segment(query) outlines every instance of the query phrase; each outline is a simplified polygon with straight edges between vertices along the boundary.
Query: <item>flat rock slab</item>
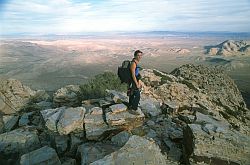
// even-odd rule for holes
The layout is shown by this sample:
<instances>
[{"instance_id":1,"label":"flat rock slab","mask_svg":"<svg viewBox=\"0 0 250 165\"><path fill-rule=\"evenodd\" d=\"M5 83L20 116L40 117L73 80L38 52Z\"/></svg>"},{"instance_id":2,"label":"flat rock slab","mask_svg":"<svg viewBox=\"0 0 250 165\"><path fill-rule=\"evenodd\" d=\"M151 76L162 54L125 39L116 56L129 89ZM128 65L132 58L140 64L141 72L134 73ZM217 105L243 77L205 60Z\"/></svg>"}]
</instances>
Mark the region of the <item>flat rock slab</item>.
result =
<instances>
[{"instance_id":1,"label":"flat rock slab","mask_svg":"<svg viewBox=\"0 0 250 165\"><path fill-rule=\"evenodd\" d=\"M118 165L138 164L142 164L142 165L146 164L161 165L165 165L169 164L170 165L172 163L167 163L164 156L162 154L160 148L153 142L155 141L150 141L144 138L134 135L130 137L128 141L121 149L106 156L102 159L100 159L90 164L93 165L101 165L106 164L113 165L120 164Z\"/></svg>"},{"instance_id":2,"label":"flat rock slab","mask_svg":"<svg viewBox=\"0 0 250 165\"><path fill-rule=\"evenodd\" d=\"M84 116L86 112L86 111L84 107L69 108L63 107L59 107L61 108L51 109L41 111L41 113L45 121L45 124L49 130L56 132L57 132L62 135L66 135L72 132L79 132L84 130L83 123Z\"/></svg>"},{"instance_id":3,"label":"flat rock slab","mask_svg":"<svg viewBox=\"0 0 250 165\"><path fill-rule=\"evenodd\" d=\"M115 144L119 146L124 146L129 139L131 135L131 134L126 131L123 131L118 134L112 137L111 141Z\"/></svg>"},{"instance_id":4,"label":"flat rock slab","mask_svg":"<svg viewBox=\"0 0 250 165\"><path fill-rule=\"evenodd\" d=\"M31 151L40 147L40 142L36 130L29 130L25 128L20 128L18 129L12 130L11 132L7 132L2 134L0 134L0 153L3 154L7 154L5 155L17 153L23 154Z\"/></svg>"},{"instance_id":5,"label":"flat rock slab","mask_svg":"<svg viewBox=\"0 0 250 165\"><path fill-rule=\"evenodd\" d=\"M57 132L57 124L60 118L60 117L65 109L67 108L65 107L61 107L59 108L53 109L49 109L41 111L40 111L42 115L45 122L46 127L50 130L54 132Z\"/></svg>"},{"instance_id":6,"label":"flat rock slab","mask_svg":"<svg viewBox=\"0 0 250 165\"><path fill-rule=\"evenodd\" d=\"M119 113L108 112L106 115L106 119L108 124L111 126L133 126L133 122L139 121L139 124L141 120L141 124L142 123L145 117L145 116L139 108L138 109L139 115L135 115L130 113L126 110L127 111L123 111Z\"/></svg>"},{"instance_id":7,"label":"flat rock slab","mask_svg":"<svg viewBox=\"0 0 250 165\"><path fill-rule=\"evenodd\" d=\"M102 158L107 155L113 152L119 148L110 143L99 143L101 142L96 143L88 142L90 143L86 143L79 146L77 152L81 159L81 163L82 165L89 164L97 160Z\"/></svg>"},{"instance_id":8,"label":"flat rock slab","mask_svg":"<svg viewBox=\"0 0 250 165\"><path fill-rule=\"evenodd\" d=\"M143 100L140 102L140 106L142 110L146 115L146 116L150 117L154 117L160 115L162 112L160 108L160 103L151 99L145 99L147 100Z\"/></svg>"},{"instance_id":9,"label":"flat rock slab","mask_svg":"<svg viewBox=\"0 0 250 165\"><path fill-rule=\"evenodd\" d=\"M113 101L116 103L128 102L128 98L125 93L120 92L113 90L106 90L106 91Z\"/></svg>"},{"instance_id":10,"label":"flat rock slab","mask_svg":"<svg viewBox=\"0 0 250 165\"><path fill-rule=\"evenodd\" d=\"M64 113L61 116L58 122L57 127L59 134L64 135L62 134L66 135L70 133L71 132L77 132L82 131L84 130L83 125L83 121L85 112L86 112L85 108L81 107L76 107L78 108L69 108L65 109Z\"/></svg>"},{"instance_id":11,"label":"flat rock slab","mask_svg":"<svg viewBox=\"0 0 250 165\"><path fill-rule=\"evenodd\" d=\"M61 163L59 159L55 150L54 149L47 146L40 148L29 153L25 154L21 156L20 164L23 165L57 165L61 165Z\"/></svg>"},{"instance_id":12,"label":"flat rock slab","mask_svg":"<svg viewBox=\"0 0 250 165\"><path fill-rule=\"evenodd\" d=\"M7 132L11 130L16 124L18 120L19 116L8 115L4 115L6 116L3 116L4 126L4 130Z\"/></svg>"},{"instance_id":13,"label":"flat rock slab","mask_svg":"<svg viewBox=\"0 0 250 165\"><path fill-rule=\"evenodd\" d=\"M103 114L102 109L98 107L95 107L90 110L90 113L88 113L85 115L84 122L85 126L86 138L89 140L100 140L100 138L109 128L107 124L105 122L103 118Z\"/></svg>"},{"instance_id":14,"label":"flat rock slab","mask_svg":"<svg viewBox=\"0 0 250 165\"><path fill-rule=\"evenodd\" d=\"M109 107L112 112L113 113L117 113L122 112L127 110L127 106L123 104L117 104L113 105Z\"/></svg>"}]
</instances>

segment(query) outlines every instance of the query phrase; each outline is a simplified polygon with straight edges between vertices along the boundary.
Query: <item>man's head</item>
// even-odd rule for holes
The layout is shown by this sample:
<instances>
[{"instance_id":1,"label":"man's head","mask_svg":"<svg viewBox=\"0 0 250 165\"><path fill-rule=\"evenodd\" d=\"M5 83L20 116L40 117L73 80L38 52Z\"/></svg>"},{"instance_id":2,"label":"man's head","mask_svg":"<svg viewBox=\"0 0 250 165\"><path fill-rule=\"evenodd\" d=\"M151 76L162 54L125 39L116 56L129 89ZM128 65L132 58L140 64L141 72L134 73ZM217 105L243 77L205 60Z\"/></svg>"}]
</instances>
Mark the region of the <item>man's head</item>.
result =
<instances>
[{"instance_id":1,"label":"man's head","mask_svg":"<svg viewBox=\"0 0 250 165\"><path fill-rule=\"evenodd\" d=\"M139 50L136 50L134 53L134 58L139 61L140 61L140 60L142 56L143 52Z\"/></svg>"}]
</instances>

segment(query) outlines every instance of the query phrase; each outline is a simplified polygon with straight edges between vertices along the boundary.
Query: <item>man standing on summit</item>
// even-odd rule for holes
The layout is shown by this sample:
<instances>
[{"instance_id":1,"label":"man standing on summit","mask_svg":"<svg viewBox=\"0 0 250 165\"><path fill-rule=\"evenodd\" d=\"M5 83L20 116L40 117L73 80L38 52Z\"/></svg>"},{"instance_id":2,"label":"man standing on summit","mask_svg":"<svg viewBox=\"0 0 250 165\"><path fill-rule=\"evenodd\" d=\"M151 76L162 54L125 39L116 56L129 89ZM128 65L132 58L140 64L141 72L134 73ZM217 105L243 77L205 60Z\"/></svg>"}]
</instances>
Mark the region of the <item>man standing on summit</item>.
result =
<instances>
[{"instance_id":1,"label":"man standing on summit","mask_svg":"<svg viewBox=\"0 0 250 165\"><path fill-rule=\"evenodd\" d=\"M129 90L129 106L130 112L136 114L140 114L137 112L139 101L140 101L140 97L141 83L140 84L141 75L139 73L139 67L138 65L142 57L142 53L143 54L140 50L136 50L134 53L134 57L131 62L130 69L132 81Z\"/></svg>"}]
</instances>

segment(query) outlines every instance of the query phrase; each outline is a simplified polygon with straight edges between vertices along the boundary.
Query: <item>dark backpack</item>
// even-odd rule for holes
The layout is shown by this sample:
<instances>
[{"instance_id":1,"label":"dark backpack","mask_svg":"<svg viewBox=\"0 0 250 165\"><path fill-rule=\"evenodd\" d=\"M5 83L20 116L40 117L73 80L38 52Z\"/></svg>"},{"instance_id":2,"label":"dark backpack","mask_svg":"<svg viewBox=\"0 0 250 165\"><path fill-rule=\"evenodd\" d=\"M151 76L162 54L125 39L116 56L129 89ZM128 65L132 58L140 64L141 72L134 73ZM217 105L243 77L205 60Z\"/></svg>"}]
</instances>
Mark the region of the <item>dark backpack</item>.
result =
<instances>
[{"instance_id":1,"label":"dark backpack","mask_svg":"<svg viewBox=\"0 0 250 165\"><path fill-rule=\"evenodd\" d=\"M127 60L126 60L122 62L122 66L119 66L118 69L118 77L120 78L121 82L121 83L125 83L130 84L132 80L130 69L130 67L131 61Z\"/></svg>"}]
</instances>

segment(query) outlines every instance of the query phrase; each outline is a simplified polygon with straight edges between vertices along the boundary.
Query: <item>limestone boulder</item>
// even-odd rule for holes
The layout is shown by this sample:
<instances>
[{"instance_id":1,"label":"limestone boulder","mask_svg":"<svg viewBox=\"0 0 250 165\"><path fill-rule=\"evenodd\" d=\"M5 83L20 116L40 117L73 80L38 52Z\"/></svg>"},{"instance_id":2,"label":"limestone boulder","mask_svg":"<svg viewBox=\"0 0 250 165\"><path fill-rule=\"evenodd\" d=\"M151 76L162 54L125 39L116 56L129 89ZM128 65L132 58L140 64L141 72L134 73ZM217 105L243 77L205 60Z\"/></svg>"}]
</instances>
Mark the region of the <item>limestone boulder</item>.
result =
<instances>
[{"instance_id":1,"label":"limestone boulder","mask_svg":"<svg viewBox=\"0 0 250 165\"><path fill-rule=\"evenodd\" d=\"M69 146L68 143L69 145L70 140L69 136L65 135L55 135L55 144L56 150L58 154L62 154L66 152L66 151Z\"/></svg>"},{"instance_id":2,"label":"limestone boulder","mask_svg":"<svg viewBox=\"0 0 250 165\"><path fill-rule=\"evenodd\" d=\"M72 132L79 132L84 131L83 122L84 124L84 116L86 112L85 108L81 107L72 108L74 107L67 108L65 107L59 107L61 108L51 109L40 111L42 115L45 122L46 127L50 130L56 132L57 132L61 135L66 135Z\"/></svg>"},{"instance_id":3,"label":"limestone boulder","mask_svg":"<svg viewBox=\"0 0 250 165\"><path fill-rule=\"evenodd\" d=\"M40 111L42 115L45 122L45 126L50 130L54 132L57 132L57 124L63 112L65 111L66 107L62 107L54 109L49 109Z\"/></svg>"},{"instance_id":4,"label":"limestone boulder","mask_svg":"<svg viewBox=\"0 0 250 165\"><path fill-rule=\"evenodd\" d=\"M0 135L0 153L5 155L18 154L23 154L31 151L36 149L40 147L40 142L39 140L37 131L33 129L32 130L28 130L30 129L27 127L21 128L13 130L12 131L1 134Z\"/></svg>"},{"instance_id":5,"label":"limestone boulder","mask_svg":"<svg viewBox=\"0 0 250 165\"><path fill-rule=\"evenodd\" d=\"M74 106L78 106L82 103L79 100L78 93L79 95L80 89L79 85L69 85L64 87L63 87L59 89L54 93L53 98L53 103L58 107L63 106L67 106L69 107Z\"/></svg>"},{"instance_id":6,"label":"limestone boulder","mask_svg":"<svg viewBox=\"0 0 250 165\"><path fill-rule=\"evenodd\" d=\"M86 111L85 108L81 107L77 107L75 108L69 108L65 109L65 110L60 117L60 118L57 124L57 127L59 134L64 135L66 135L72 132L79 132L84 131L83 122L84 116Z\"/></svg>"},{"instance_id":7,"label":"limestone boulder","mask_svg":"<svg viewBox=\"0 0 250 165\"><path fill-rule=\"evenodd\" d=\"M140 106L143 113L148 117L154 117L160 115L162 113L161 110L160 106L160 102L158 102L152 99L145 99L140 101Z\"/></svg>"},{"instance_id":8,"label":"limestone boulder","mask_svg":"<svg viewBox=\"0 0 250 165\"><path fill-rule=\"evenodd\" d=\"M27 112L29 113L25 113L20 117L18 125L20 126L18 127L25 126L26 126L30 124L31 123L30 119L32 115L34 115L35 112Z\"/></svg>"},{"instance_id":9,"label":"limestone boulder","mask_svg":"<svg viewBox=\"0 0 250 165\"><path fill-rule=\"evenodd\" d=\"M11 131L12 129L16 124L19 118L19 116L15 115L4 115L3 118L4 126L4 130L7 132Z\"/></svg>"},{"instance_id":10,"label":"limestone boulder","mask_svg":"<svg viewBox=\"0 0 250 165\"><path fill-rule=\"evenodd\" d=\"M114 127L126 129L130 129L142 125L145 118L145 116L142 111L138 108L139 115L135 115L128 112L128 110L122 110L120 111L116 110L113 112L107 112L106 115L106 120L108 124L110 127Z\"/></svg>"},{"instance_id":11,"label":"limestone boulder","mask_svg":"<svg viewBox=\"0 0 250 165\"><path fill-rule=\"evenodd\" d=\"M42 101L35 104L39 107L40 107L41 110L51 109L52 107L52 102L46 101Z\"/></svg>"},{"instance_id":12,"label":"limestone boulder","mask_svg":"<svg viewBox=\"0 0 250 165\"><path fill-rule=\"evenodd\" d=\"M112 101L114 101L114 103L117 103L128 102L128 96L124 93L113 90L106 90L107 94L111 97Z\"/></svg>"},{"instance_id":13,"label":"limestone boulder","mask_svg":"<svg viewBox=\"0 0 250 165\"><path fill-rule=\"evenodd\" d=\"M25 154L21 156L20 164L23 165L38 165L36 164L43 165L61 165L61 163L59 159L55 150L54 149L47 146L43 146L45 147L40 148L29 153Z\"/></svg>"},{"instance_id":14,"label":"limestone boulder","mask_svg":"<svg viewBox=\"0 0 250 165\"><path fill-rule=\"evenodd\" d=\"M129 139L131 135L130 133L126 131L123 131L119 133L111 138L111 141L115 144L119 146L124 146Z\"/></svg>"},{"instance_id":15,"label":"limestone boulder","mask_svg":"<svg viewBox=\"0 0 250 165\"><path fill-rule=\"evenodd\" d=\"M101 140L102 138L102 136L106 131L111 130L105 122L103 117L103 113L102 108L98 107L95 107L89 110L91 111L85 115L84 122L85 126L86 138L89 140Z\"/></svg>"},{"instance_id":16,"label":"limestone boulder","mask_svg":"<svg viewBox=\"0 0 250 165\"><path fill-rule=\"evenodd\" d=\"M138 136L134 135L129 138L129 139L127 143L119 150L108 155L103 158L91 163L91 165L101 165L106 164L113 165L117 164L121 165L134 164L148 164L161 165L174 164L169 161L168 162L162 154L160 149L154 142Z\"/></svg>"},{"instance_id":17,"label":"limestone boulder","mask_svg":"<svg viewBox=\"0 0 250 165\"><path fill-rule=\"evenodd\" d=\"M29 102L36 93L35 91L24 85L19 81L14 79L10 79L4 80L6 79L1 79L0 82L0 112L4 114L14 114L20 111L22 108L24 106Z\"/></svg>"},{"instance_id":18,"label":"limestone boulder","mask_svg":"<svg viewBox=\"0 0 250 165\"><path fill-rule=\"evenodd\" d=\"M32 98L32 102L39 103L37 102L47 101L51 98L50 97L48 93L44 90L37 90Z\"/></svg>"},{"instance_id":19,"label":"limestone boulder","mask_svg":"<svg viewBox=\"0 0 250 165\"><path fill-rule=\"evenodd\" d=\"M79 146L77 152L78 157L80 157L81 163L82 165L89 164L97 160L101 159L105 156L113 152L119 148L110 143L105 143L97 142L99 143L94 143L88 142L90 143L85 143Z\"/></svg>"},{"instance_id":20,"label":"limestone boulder","mask_svg":"<svg viewBox=\"0 0 250 165\"><path fill-rule=\"evenodd\" d=\"M115 114L116 113L118 113L123 112L127 110L127 106L123 104L115 104L111 106L108 108L112 111L111 112Z\"/></svg>"}]
</instances>

